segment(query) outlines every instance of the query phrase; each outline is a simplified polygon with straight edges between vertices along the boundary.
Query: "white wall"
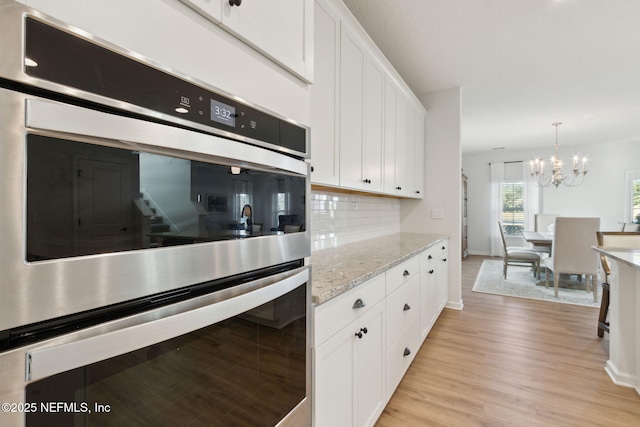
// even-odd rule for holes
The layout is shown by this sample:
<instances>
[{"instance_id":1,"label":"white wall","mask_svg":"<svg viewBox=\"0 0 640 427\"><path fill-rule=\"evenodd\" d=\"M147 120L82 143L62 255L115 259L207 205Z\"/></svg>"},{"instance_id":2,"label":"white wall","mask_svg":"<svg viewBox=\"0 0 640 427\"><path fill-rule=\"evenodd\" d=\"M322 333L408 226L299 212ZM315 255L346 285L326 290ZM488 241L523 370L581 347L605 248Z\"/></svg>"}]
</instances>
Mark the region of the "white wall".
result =
<instances>
[{"instance_id":1,"label":"white wall","mask_svg":"<svg viewBox=\"0 0 640 427\"><path fill-rule=\"evenodd\" d=\"M575 152L585 155L590 159L588 166L589 171L583 184L578 187L546 187L542 189L542 211L546 213L557 213L563 216L592 216L601 218L601 230L618 231L621 223L625 220L625 170L640 170L640 140L632 142L612 142L583 146L560 146L560 156L568 162ZM490 251L489 231L492 227L489 216L490 184L489 163L499 161L528 161L536 157L549 158L553 153L553 143L548 143L536 149L512 151L495 151L462 155L462 164L465 174L469 177L468 212L468 241L470 253L488 255Z\"/></svg>"},{"instance_id":2,"label":"white wall","mask_svg":"<svg viewBox=\"0 0 640 427\"><path fill-rule=\"evenodd\" d=\"M419 98L427 110L425 136L425 194L423 200L402 200L401 205L401 231L406 232L447 234L450 236L449 249L449 299L446 307L455 308L462 308L461 283L461 181L460 130L461 96L459 87L428 94ZM437 219L432 218L432 209L442 210L442 218Z\"/></svg>"},{"instance_id":3,"label":"white wall","mask_svg":"<svg viewBox=\"0 0 640 427\"><path fill-rule=\"evenodd\" d=\"M137 53L166 66L302 123L309 126L310 120L309 86L206 19L178 0L17 0L34 8L119 46Z\"/></svg>"}]
</instances>

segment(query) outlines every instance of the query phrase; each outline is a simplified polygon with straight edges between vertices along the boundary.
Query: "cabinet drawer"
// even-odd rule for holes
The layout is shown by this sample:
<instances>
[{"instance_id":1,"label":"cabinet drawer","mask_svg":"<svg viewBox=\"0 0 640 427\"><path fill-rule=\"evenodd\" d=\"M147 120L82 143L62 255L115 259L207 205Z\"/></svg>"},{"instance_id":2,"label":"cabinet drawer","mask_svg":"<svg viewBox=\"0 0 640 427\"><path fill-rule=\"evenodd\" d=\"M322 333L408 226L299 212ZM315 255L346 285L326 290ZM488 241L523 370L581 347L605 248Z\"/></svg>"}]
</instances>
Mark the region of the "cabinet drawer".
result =
<instances>
[{"instance_id":1,"label":"cabinet drawer","mask_svg":"<svg viewBox=\"0 0 640 427\"><path fill-rule=\"evenodd\" d=\"M432 263L436 261L440 252L440 248L436 246L432 246L425 251L420 255L420 270L423 271L428 269Z\"/></svg>"},{"instance_id":2,"label":"cabinet drawer","mask_svg":"<svg viewBox=\"0 0 640 427\"><path fill-rule=\"evenodd\" d=\"M419 324L419 320L416 316L399 338L393 344L388 350L386 355L387 371L386 377L387 401L388 401L400 382L414 358L420 347Z\"/></svg>"},{"instance_id":3,"label":"cabinet drawer","mask_svg":"<svg viewBox=\"0 0 640 427\"><path fill-rule=\"evenodd\" d=\"M429 248L420 255L420 271L428 270L429 264L442 258L442 255L448 253L448 238L442 241L435 244Z\"/></svg>"},{"instance_id":4,"label":"cabinet drawer","mask_svg":"<svg viewBox=\"0 0 640 427\"><path fill-rule=\"evenodd\" d=\"M329 301L316 307L313 309L314 319L314 346L318 346L341 329L366 312L372 307L385 298L385 278L384 274L381 274Z\"/></svg>"},{"instance_id":5,"label":"cabinet drawer","mask_svg":"<svg viewBox=\"0 0 640 427\"><path fill-rule=\"evenodd\" d=\"M420 261L418 256L416 256L390 269L386 273L386 291L388 295L408 281L419 272Z\"/></svg>"},{"instance_id":6,"label":"cabinet drawer","mask_svg":"<svg viewBox=\"0 0 640 427\"><path fill-rule=\"evenodd\" d=\"M386 344L385 348L388 349L392 344L407 327L412 320L419 314L419 283L420 285L419 275L415 275L406 283L386 297Z\"/></svg>"}]
</instances>

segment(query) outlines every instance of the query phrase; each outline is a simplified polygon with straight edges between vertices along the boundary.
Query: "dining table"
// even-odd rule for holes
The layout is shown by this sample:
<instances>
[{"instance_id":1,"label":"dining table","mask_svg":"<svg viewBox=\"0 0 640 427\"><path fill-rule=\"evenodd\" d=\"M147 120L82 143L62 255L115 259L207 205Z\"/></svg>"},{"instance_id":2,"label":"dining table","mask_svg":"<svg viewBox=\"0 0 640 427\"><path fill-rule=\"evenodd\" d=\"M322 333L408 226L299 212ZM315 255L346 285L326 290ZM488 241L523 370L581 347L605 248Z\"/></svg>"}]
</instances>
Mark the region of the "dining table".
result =
<instances>
[{"instance_id":1,"label":"dining table","mask_svg":"<svg viewBox=\"0 0 640 427\"><path fill-rule=\"evenodd\" d=\"M522 231L522 236L527 242L537 246L546 246L551 247L553 240L553 232L547 231Z\"/></svg>"}]
</instances>

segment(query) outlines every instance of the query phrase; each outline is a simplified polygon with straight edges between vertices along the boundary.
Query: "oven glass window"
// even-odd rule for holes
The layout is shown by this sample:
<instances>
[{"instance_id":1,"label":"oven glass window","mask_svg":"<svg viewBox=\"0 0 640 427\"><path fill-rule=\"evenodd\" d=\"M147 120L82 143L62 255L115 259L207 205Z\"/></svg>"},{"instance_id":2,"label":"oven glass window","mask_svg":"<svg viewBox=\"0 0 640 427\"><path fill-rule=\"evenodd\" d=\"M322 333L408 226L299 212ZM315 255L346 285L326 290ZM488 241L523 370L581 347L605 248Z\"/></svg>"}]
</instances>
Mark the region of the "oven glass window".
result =
<instances>
[{"instance_id":1,"label":"oven glass window","mask_svg":"<svg viewBox=\"0 0 640 427\"><path fill-rule=\"evenodd\" d=\"M223 426L274 426L306 397L306 284L277 299L243 314L188 334L100 362L52 376L26 386L26 402L35 403L37 410L26 414L26 426Z\"/></svg>"},{"instance_id":2,"label":"oven glass window","mask_svg":"<svg viewBox=\"0 0 640 427\"><path fill-rule=\"evenodd\" d=\"M127 150L33 135L29 135L27 142L27 237L26 260L33 261L175 245L195 244L220 240L237 239L305 231L305 177L240 168L136 151Z\"/></svg>"}]
</instances>

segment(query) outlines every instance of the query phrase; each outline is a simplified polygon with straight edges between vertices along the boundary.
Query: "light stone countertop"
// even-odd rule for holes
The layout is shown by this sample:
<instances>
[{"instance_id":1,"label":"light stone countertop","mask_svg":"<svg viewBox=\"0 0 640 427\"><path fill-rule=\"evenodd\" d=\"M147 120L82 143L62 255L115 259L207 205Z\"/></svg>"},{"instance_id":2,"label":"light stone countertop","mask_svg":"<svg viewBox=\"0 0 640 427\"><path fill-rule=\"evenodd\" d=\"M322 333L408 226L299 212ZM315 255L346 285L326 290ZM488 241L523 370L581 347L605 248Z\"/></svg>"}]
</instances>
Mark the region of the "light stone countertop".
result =
<instances>
[{"instance_id":1,"label":"light stone countertop","mask_svg":"<svg viewBox=\"0 0 640 427\"><path fill-rule=\"evenodd\" d=\"M612 258L629 266L638 270L640 270L640 249L617 248L613 247L606 247L596 246L592 247L595 251Z\"/></svg>"},{"instance_id":2,"label":"light stone countertop","mask_svg":"<svg viewBox=\"0 0 640 427\"><path fill-rule=\"evenodd\" d=\"M399 233L336 247L318 250L311 253L312 279L312 303L316 305L321 304L357 286L420 253L448 237L447 235L431 234Z\"/></svg>"}]
</instances>

